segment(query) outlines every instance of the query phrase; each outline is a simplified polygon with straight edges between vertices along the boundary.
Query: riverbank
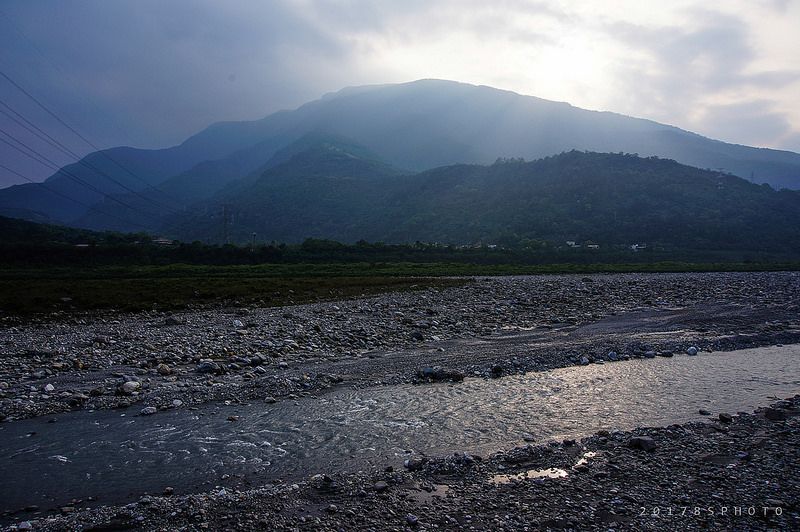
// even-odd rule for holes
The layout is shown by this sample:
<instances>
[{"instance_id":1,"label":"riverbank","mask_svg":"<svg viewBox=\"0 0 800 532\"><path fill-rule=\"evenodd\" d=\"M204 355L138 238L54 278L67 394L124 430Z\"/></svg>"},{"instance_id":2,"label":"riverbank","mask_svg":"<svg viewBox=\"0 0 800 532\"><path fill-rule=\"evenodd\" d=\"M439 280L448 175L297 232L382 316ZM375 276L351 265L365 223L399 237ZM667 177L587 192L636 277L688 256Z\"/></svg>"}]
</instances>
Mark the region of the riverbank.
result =
<instances>
[{"instance_id":1,"label":"riverbank","mask_svg":"<svg viewBox=\"0 0 800 532\"><path fill-rule=\"evenodd\" d=\"M485 278L460 286L390 294L341 301L273 308L245 306L175 312L94 312L56 320L6 319L0 327L3 339L0 360L0 420L21 419L67 411L118 408L136 404L156 411L188 407L212 401L280 400L319 394L333 387L405 383L470 376L497 377L566 366L683 353L691 346L703 350L728 350L800 341L800 274L793 272L638 274L575 275Z\"/></svg>"},{"instance_id":2,"label":"riverbank","mask_svg":"<svg viewBox=\"0 0 800 532\"><path fill-rule=\"evenodd\" d=\"M716 413L711 422L694 422L658 428L642 428L626 432L601 432L577 442L570 440L518 447L483 457L461 453L440 457L410 460L405 467L342 475L321 474L300 482L240 491L221 489L202 494L146 496L126 506L89 508L93 501L81 501L62 509L62 515L18 523L8 530L32 529L39 530L298 530L377 529L416 530L434 529L517 530L532 528L599 530L793 529L800 525L800 396L794 396L753 413Z\"/></svg>"}]
</instances>

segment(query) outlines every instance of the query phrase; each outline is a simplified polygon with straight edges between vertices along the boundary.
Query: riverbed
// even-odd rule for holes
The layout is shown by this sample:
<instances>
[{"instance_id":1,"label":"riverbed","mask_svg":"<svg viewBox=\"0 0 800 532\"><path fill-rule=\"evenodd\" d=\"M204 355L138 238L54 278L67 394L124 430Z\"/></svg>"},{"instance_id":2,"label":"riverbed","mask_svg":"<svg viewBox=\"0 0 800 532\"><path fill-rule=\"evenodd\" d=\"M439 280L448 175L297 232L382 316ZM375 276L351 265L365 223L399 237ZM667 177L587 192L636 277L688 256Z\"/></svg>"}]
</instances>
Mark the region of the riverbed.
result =
<instances>
[{"instance_id":1,"label":"riverbed","mask_svg":"<svg viewBox=\"0 0 800 532\"><path fill-rule=\"evenodd\" d=\"M338 388L320 396L271 403L253 402L245 405L217 403L141 416L139 406L125 410L80 411L0 424L0 463L6 476L0 486L0 511L14 511L32 505L45 509L66 505L73 499L95 498L101 504L120 504L171 486L178 493L205 491L216 486L254 486L306 477L317 473L344 472L385 465L400 467L406 458L423 454L440 455L455 451L483 454L533 438L538 442L585 436L600 430L624 430L642 426L664 426L703 418L701 408L714 413L748 411L773 399L800 392L800 345L725 352L577 366L494 379L468 378L463 383L380 386L364 389Z\"/></svg>"}]
</instances>

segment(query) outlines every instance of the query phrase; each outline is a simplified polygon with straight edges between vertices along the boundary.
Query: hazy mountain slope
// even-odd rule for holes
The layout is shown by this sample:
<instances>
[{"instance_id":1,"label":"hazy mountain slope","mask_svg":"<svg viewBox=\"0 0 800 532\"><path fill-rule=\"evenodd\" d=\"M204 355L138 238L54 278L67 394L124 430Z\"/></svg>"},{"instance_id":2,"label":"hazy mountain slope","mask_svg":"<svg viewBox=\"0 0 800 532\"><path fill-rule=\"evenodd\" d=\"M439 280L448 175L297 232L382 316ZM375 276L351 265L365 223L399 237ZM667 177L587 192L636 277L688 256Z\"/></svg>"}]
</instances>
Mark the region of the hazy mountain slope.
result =
<instances>
[{"instance_id":1,"label":"hazy mountain slope","mask_svg":"<svg viewBox=\"0 0 800 532\"><path fill-rule=\"evenodd\" d=\"M72 225L94 229L129 230L142 228L129 226L125 221L136 220L148 230L155 230L163 224L163 219L175 213L185 211L194 204L212 196L232 182L249 175L258 176L267 168L276 163L271 162L278 148L285 149L286 139L280 136L276 136L228 155L223 159L204 161L181 173L167 179L158 185L157 190L143 190L136 194L117 194L113 196L133 208L128 208L105 198L98 202L95 209L88 210L79 217L71 221ZM147 217L142 217L141 213L146 213Z\"/></svg>"},{"instance_id":2,"label":"hazy mountain slope","mask_svg":"<svg viewBox=\"0 0 800 532\"><path fill-rule=\"evenodd\" d=\"M375 216L376 211L402 178L398 171L377 160L365 148L319 140L301 140L287 152L303 146L304 150L290 156L286 153L275 156L279 162L285 155L289 158L265 171L256 179L233 184L209 201L195 206L189 214L170 217L165 226L165 230L186 240L220 241L224 231L223 213L226 205L229 213L228 227L232 241L248 241L253 231L263 239L282 241L299 241L313 236L348 240Z\"/></svg>"},{"instance_id":3,"label":"hazy mountain slope","mask_svg":"<svg viewBox=\"0 0 800 532\"><path fill-rule=\"evenodd\" d=\"M165 149L151 150L126 147L113 148L89 154L79 163L67 165L44 181L47 187L89 205L103 203L103 196L92 188L104 193L124 196L131 194L111 180L109 176L133 190L158 199L158 203L171 207L175 204L170 195L175 193L175 187L167 186L167 195L158 192L161 183L205 161L214 161L270 140L273 132L279 128L285 113L276 113L265 120L246 122L227 122L215 124L188 139L180 145ZM57 195L36 184L23 184L0 190L0 214L19 212L26 210L39 213L61 223L73 223L87 213L86 207ZM190 181L180 188L182 193L193 196L194 180ZM113 210L125 208L112 201L110 205ZM275 149L284 145L289 141L281 140ZM78 181L87 182L91 187L83 185ZM272 156L271 151L264 160ZM244 168L246 164L236 163Z\"/></svg>"},{"instance_id":4,"label":"hazy mountain slope","mask_svg":"<svg viewBox=\"0 0 800 532\"><path fill-rule=\"evenodd\" d=\"M800 244L800 193L791 191L778 192L733 176L692 168L669 160L605 154L572 152L529 163L508 163L489 166L459 166L436 169L410 179L385 217L394 222L385 228L388 240L402 240L409 234L420 240L454 242L490 241L508 243L529 239L593 241L607 246L646 242L691 249L796 249Z\"/></svg>"},{"instance_id":5,"label":"hazy mountain slope","mask_svg":"<svg viewBox=\"0 0 800 532\"><path fill-rule=\"evenodd\" d=\"M107 152L148 183L163 185L177 201L159 198L171 208L182 202L200 200L266 163L278 151L310 133L348 138L372 151L393 166L417 171L458 163L490 163L498 157L537 158L573 149L603 152L622 152L666 157L701 168L722 169L748 179L781 187L800 189L800 154L727 144L669 126L612 113L588 111L560 103L492 88L438 80L423 80L402 84L347 88L290 111L279 112L257 121L216 123L176 147L160 150L113 148ZM0 190L0 212L36 212L58 221L102 227L107 221L84 218L85 208L62 199L56 200L34 184ZM89 162L136 191L159 195L97 152L86 157ZM59 173L47 180L49 186L91 205L102 198ZM126 193L96 172L76 164L64 168L107 193ZM146 212L136 216L148 218L153 214Z\"/></svg>"},{"instance_id":6,"label":"hazy mountain slope","mask_svg":"<svg viewBox=\"0 0 800 532\"><path fill-rule=\"evenodd\" d=\"M455 163L488 163L499 157L538 158L573 149L603 152L623 152L672 158L680 162L703 168L721 168L746 178L752 175L757 182L768 182L800 188L800 155L790 152L752 148L719 142L674 127L612 113L588 111L560 103L491 88L438 80L421 80L413 83L345 89L305 105L293 112L293 131L321 131L346 137L367 147L395 166L417 170Z\"/></svg>"},{"instance_id":7,"label":"hazy mountain slope","mask_svg":"<svg viewBox=\"0 0 800 532\"><path fill-rule=\"evenodd\" d=\"M263 240L300 241L310 236L351 242L361 239L395 242L434 241L457 244L480 242L519 245L535 239L563 244L564 240L593 241L607 248L645 242L675 249L788 251L800 248L800 192L778 191L729 175L689 167L670 160L610 154L571 152L532 162L504 162L489 166L458 165L439 168L414 175L398 175L374 160L361 158L333 144L312 148L265 172L257 181L241 189L232 188L183 218L176 218L166 230L183 239L218 239L222 232L221 204L228 205L228 231L234 241L247 241L253 231Z\"/></svg>"}]
</instances>

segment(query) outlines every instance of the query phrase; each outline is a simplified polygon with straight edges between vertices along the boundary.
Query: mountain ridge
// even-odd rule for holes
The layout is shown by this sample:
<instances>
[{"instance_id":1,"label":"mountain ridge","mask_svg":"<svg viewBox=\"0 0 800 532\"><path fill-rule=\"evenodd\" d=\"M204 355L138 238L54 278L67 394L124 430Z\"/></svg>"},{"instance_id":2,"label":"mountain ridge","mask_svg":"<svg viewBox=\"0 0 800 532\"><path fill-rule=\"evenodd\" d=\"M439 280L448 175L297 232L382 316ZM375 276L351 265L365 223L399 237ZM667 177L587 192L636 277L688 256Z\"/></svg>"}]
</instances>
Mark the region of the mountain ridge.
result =
<instances>
[{"instance_id":1,"label":"mountain ridge","mask_svg":"<svg viewBox=\"0 0 800 532\"><path fill-rule=\"evenodd\" d=\"M167 210L180 211L209 198L232 182L243 178L267 164L277 152L310 133L347 138L371 150L390 165L416 172L457 163L488 163L499 157L521 157L535 159L573 149L600 152L622 152L663 157L701 168L723 169L755 182L767 182L778 188L800 188L800 153L726 143L672 126L608 111L590 111L572 105L485 86L431 79L405 83L347 87L290 110L279 111L257 120L216 122L174 147L143 151L135 148L113 148L87 155L86 160L137 192L133 195L98 174L76 163L53 174L44 186L31 184L0 189L0 213L29 213L39 219L100 229L134 229L118 220L109 226L110 217L98 214L99 210L117 209L118 203L78 185L63 172L73 173L102 191L137 207L140 219L151 217L159 203ZM104 156L110 155L131 169L139 179L133 179ZM46 188L98 207L93 210L64 199ZM135 195L149 196L144 204ZM166 187L169 195L154 191Z\"/></svg>"},{"instance_id":2,"label":"mountain ridge","mask_svg":"<svg viewBox=\"0 0 800 532\"><path fill-rule=\"evenodd\" d=\"M312 237L351 243L360 240L396 243L419 241L458 245L489 243L516 247L528 245L562 245L566 241L591 242L604 247L623 248L642 241L669 249L783 250L800 248L800 191L776 191L729 174L689 167L668 159L572 151L532 161L501 160L492 165L460 164L441 167L414 174L389 171L372 161L357 156L336 158L338 152L316 146L267 171L245 188L234 188L181 217L171 218L162 230L180 239L219 242L223 222L232 242L246 242L254 232L262 239L293 243ZM226 223L221 215L223 203L230 217Z\"/></svg>"}]
</instances>

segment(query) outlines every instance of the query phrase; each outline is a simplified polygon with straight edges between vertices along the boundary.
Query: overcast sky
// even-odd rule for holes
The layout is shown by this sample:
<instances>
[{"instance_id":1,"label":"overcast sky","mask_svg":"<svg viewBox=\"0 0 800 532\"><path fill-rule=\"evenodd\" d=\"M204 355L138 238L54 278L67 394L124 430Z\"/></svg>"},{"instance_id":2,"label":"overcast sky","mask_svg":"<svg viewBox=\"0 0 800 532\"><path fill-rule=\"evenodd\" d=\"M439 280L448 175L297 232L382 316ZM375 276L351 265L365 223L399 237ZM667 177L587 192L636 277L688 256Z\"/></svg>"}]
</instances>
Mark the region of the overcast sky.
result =
<instances>
[{"instance_id":1,"label":"overcast sky","mask_svg":"<svg viewBox=\"0 0 800 532\"><path fill-rule=\"evenodd\" d=\"M653 1L637 0L537 1L515 0L327 0L265 0L261 1L171 0L5 0L0 3L0 68L99 147L122 145L153 148L173 145L215 121L256 119L280 109L291 108L348 85L410 81L421 78L441 78L488 85L597 110L607 110L657 120L730 142L800 151L800 0ZM0 78L0 100L82 155L91 150ZM0 142L0 162L30 178L41 179L52 173L47 167L28 161ZM60 165L71 161L26 136L22 139ZM0 129L21 137L20 128L0 112ZM0 187L24 180L0 168Z\"/></svg>"}]
</instances>

